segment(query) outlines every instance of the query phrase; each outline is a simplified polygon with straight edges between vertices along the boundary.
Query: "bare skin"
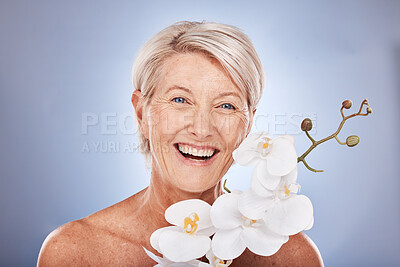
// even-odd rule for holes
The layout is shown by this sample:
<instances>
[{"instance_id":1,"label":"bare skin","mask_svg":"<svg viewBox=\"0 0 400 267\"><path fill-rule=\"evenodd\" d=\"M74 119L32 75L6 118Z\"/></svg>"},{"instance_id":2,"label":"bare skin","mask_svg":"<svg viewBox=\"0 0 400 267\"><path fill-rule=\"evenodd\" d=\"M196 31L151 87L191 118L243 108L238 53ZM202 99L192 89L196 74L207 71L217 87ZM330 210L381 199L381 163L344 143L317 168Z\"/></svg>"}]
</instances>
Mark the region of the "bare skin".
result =
<instances>
[{"instance_id":1,"label":"bare skin","mask_svg":"<svg viewBox=\"0 0 400 267\"><path fill-rule=\"evenodd\" d=\"M38 266L153 266L157 264L144 253L143 247L159 255L151 246L149 242L151 233L157 229L168 225L161 212L153 212L152 209L162 207L152 207L141 203L150 195L148 187L137 194L123 201L80 220L74 221L64 225L51 233L44 242L38 262ZM322 259L316 246L303 232L290 237L289 241L281 247L279 251L270 257L262 257L254 254L247 250L238 258L234 260L231 266L323 266ZM132 207L137 207L132 213ZM212 196L215 192L209 192Z\"/></svg>"},{"instance_id":2,"label":"bare skin","mask_svg":"<svg viewBox=\"0 0 400 267\"><path fill-rule=\"evenodd\" d=\"M164 212L171 205L179 201L194 198L203 200L211 204L222 194L221 179L233 162L232 152L243 140L250 130L255 110L250 111L247 107L247 100L244 94L235 86L219 64L201 54L180 54L166 60L160 85L154 95L151 104L147 105L139 91L135 91L132 100L142 132L153 143L151 181L149 187L130 197L112 206L97 212L85 218L65 224L51 233L43 243L38 260L38 266L153 266L157 264L145 254L143 247L159 255L150 245L150 236L155 230L169 225L164 218ZM305 234L301 233L290 237L289 241L274 255L269 257L257 256L247 250L238 258L233 261L232 266L323 266L322 261L317 248ZM180 160L175 149L177 143L187 143L195 145L212 144L220 151L211 165L197 166ZM154 144L167 148L166 150L155 149ZM168 121L168 124L155 122L156 119L162 122ZM174 102L177 97L180 101Z\"/></svg>"}]
</instances>

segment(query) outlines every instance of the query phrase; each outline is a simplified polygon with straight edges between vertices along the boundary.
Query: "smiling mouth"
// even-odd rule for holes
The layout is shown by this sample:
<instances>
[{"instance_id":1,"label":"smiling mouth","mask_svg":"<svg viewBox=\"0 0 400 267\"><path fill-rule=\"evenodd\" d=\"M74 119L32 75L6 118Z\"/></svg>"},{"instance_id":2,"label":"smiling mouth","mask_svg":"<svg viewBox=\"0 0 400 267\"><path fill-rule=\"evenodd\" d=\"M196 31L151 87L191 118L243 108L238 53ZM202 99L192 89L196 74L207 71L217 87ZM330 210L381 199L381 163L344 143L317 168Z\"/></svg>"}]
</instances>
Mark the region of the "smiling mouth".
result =
<instances>
[{"instance_id":1,"label":"smiling mouth","mask_svg":"<svg viewBox=\"0 0 400 267\"><path fill-rule=\"evenodd\" d=\"M177 143L178 144L174 144L175 148L177 149L180 154L186 158L196 161L206 161L210 159L218 153L219 151L218 149L214 149L210 148L206 149L197 149L193 147Z\"/></svg>"}]
</instances>

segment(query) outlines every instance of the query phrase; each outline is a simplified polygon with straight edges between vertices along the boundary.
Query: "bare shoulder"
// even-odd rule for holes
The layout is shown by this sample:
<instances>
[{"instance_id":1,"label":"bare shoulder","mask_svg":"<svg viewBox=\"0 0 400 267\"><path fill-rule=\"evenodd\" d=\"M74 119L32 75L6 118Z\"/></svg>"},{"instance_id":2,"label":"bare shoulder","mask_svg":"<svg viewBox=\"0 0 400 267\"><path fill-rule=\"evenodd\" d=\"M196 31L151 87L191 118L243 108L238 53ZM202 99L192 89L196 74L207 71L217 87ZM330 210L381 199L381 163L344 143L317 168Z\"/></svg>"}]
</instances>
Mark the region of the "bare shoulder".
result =
<instances>
[{"instance_id":1,"label":"bare shoulder","mask_svg":"<svg viewBox=\"0 0 400 267\"><path fill-rule=\"evenodd\" d=\"M61 226L50 233L46 238L42 245L39 255L37 266L68 266L81 264L84 260L82 256L86 254L85 247L87 247L88 233L89 235L88 225L82 220L75 220L77 221L72 221Z\"/></svg>"},{"instance_id":2,"label":"bare shoulder","mask_svg":"<svg viewBox=\"0 0 400 267\"><path fill-rule=\"evenodd\" d=\"M143 233L140 229L141 221L137 219L134 212L129 212L129 207L135 200L136 194L132 197L124 200L111 206L96 212L84 218L67 223L52 231L46 238L43 243L39 254L37 267L54 266L87 266L91 265L104 266L138 266L137 263L141 260L146 260L142 246L149 245L142 240L149 240L142 237Z\"/></svg>"},{"instance_id":3,"label":"bare shoulder","mask_svg":"<svg viewBox=\"0 0 400 267\"><path fill-rule=\"evenodd\" d=\"M317 247L313 241L305 233L301 232L295 235L289 237L289 241L283 245L276 255L277 260L282 264L278 266L306 266L313 267L324 266L321 255Z\"/></svg>"},{"instance_id":4,"label":"bare shoulder","mask_svg":"<svg viewBox=\"0 0 400 267\"><path fill-rule=\"evenodd\" d=\"M294 267L292 266L301 267L319 267L324 266L321 256L318 249L312 240L305 234L301 232L301 233L294 235L289 237L289 241L282 246L278 252L271 256L266 257L257 255L246 249L244 253L238 258L233 261L232 266L264 266Z\"/></svg>"}]
</instances>

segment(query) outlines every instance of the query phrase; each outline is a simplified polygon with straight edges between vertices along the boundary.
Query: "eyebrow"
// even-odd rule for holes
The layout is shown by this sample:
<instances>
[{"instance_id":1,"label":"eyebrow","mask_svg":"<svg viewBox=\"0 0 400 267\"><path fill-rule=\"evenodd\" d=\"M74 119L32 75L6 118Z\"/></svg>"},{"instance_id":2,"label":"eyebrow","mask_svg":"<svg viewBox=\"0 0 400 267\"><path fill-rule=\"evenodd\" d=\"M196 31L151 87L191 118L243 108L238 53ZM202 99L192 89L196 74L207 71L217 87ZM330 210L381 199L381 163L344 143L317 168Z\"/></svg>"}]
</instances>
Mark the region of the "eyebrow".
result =
<instances>
[{"instance_id":1,"label":"eyebrow","mask_svg":"<svg viewBox=\"0 0 400 267\"><path fill-rule=\"evenodd\" d=\"M222 93L217 96L217 97L230 96L235 96L239 98L240 98L240 95L236 92L224 92L226 93Z\"/></svg>"},{"instance_id":2,"label":"eyebrow","mask_svg":"<svg viewBox=\"0 0 400 267\"><path fill-rule=\"evenodd\" d=\"M185 87L176 85L172 85L174 86L169 87L165 93L166 94L170 92L171 91L176 89L185 91L191 94L193 94L191 90ZM224 92L222 93L217 95L215 98L226 96L235 96L239 98L239 99L241 98L239 94L236 92Z\"/></svg>"},{"instance_id":3,"label":"eyebrow","mask_svg":"<svg viewBox=\"0 0 400 267\"><path fill-rule=\"evenodd\" d=\"M174 86L169 87L165 93L166 94L173 90L178 89L188 92L188 93L192 94L192 91L189 89L185 87L176 85L172 85Z\"/></svg>"}]
</instances>

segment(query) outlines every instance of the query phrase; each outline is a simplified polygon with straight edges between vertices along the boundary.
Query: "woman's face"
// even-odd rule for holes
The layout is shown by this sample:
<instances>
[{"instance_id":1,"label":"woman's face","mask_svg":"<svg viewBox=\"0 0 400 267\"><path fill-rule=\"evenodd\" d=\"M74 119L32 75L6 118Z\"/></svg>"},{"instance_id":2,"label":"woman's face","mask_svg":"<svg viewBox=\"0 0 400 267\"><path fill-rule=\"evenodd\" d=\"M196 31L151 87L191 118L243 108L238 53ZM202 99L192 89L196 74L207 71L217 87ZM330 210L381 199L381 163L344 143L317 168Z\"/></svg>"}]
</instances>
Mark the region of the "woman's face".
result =
<instances>
[{"instance_id":1,"label":"woman's face","mask_svg":"<svg viewBox=\"0 0 400 267\"><path fill-rule=\"evenodd\" d=\"M143 118L152 151L153 164L152 168L160 174L161 179L167 179L167 182L183 190L191 192L202 192L216 185L227 171L233 162L232 153L250 131L253 113L248 110L247 98L225 73L221 65L215 59L211 59L200 53L187 53L185 54L178 54L168 58L163 65L161 79L150 101L143 109Z\"/></svg>"}]
</instances>

